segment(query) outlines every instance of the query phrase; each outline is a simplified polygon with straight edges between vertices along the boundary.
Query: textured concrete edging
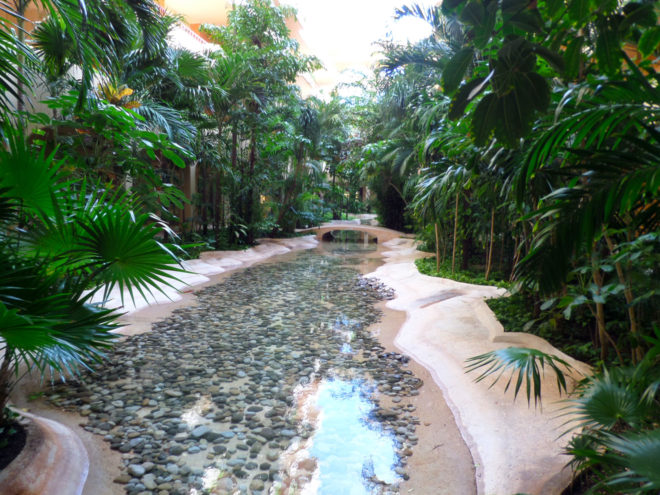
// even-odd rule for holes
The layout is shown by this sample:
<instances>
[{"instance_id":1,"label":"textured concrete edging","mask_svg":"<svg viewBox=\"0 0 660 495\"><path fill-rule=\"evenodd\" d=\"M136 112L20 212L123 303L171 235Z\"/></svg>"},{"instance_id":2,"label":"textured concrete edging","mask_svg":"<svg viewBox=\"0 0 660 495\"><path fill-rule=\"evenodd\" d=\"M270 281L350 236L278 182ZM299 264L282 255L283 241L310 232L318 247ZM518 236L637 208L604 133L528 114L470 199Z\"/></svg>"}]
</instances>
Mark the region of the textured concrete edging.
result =
<instances>
[{"instance_id":1,"label":"textured concrete edging","mask_svg":"<svg viewBox=\"0 0 660 495\"><path fill-rule=\"evenodd\" d=\"M6 467L0 473L0 486L3 495L81 495L88 474L89 462L87 452L80 438L70 429L60 423L25 412L19 411L21 415L29 419L26 444L20 454Z\"/></svg>"},{"instance_id":2,"label":"textured concrete edging","mask_svg":"<svg viewBox=\"0 0 660 495\"><path fill-rule=\"evenodd\" d=\"M565 466L569 459L563 453L570 436L560 436L563 423L571 418L564 416L556 386L554 374L548 370L543 379L543 407L528 404L523 396L514 402L511 389L505 394L506 379L489 388L490 381L475 383L476 374L465 374L465 361L471 357L497 349L513 346L532 347L561 356L582 373L588 373L588 367L564 354L539 337L527 334L505 332L485 303L486 298L504 296L504 289L467 284L419 274L413 260L426 255L415 250L414 240L396 239L384 244L392 250L383 253L386 263L367 276L376 277L396 291L397 297L387 304L389 308L406 312L406 319L395 340L395 345L426 367L441 389L475 461L478 493L486 495L507 495L520 492L543 495L558 494L570 482L571 472Z\"/></svg>"}]
</instances>

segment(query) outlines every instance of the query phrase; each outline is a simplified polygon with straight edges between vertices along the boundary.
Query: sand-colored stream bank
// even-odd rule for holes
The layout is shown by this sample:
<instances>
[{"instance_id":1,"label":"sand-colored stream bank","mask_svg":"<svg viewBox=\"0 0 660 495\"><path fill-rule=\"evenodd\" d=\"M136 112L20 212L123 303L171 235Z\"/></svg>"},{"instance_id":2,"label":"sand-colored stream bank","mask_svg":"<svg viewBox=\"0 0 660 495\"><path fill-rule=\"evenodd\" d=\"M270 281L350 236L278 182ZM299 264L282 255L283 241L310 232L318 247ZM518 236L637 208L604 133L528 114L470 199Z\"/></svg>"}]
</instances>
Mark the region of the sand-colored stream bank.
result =
<instances>
[{"instance_id":1,"label":"sand-colored stream bank","mask_svg":"<svg viewBox=\"0 0 660 495\"><path fill-rule=\"evenodd\" d=\"M587 372L586 366L563 354L542 339L528 334L504 334L501 326L483 300L503 294L501 289L465 284L420 274L412 262L423 254L415 250L413 240L397 239L385 244L392 250L384 253L387 262L370 274L396 290L397 297L386 304L390 308L406 312L407 318L394 340L395 345L426 367L441 388L475 460L478 492L487 495L506 495L520 492L543 495L559 493L569 481L571 472L563 468L569 459L561 453L568 440L566 436L559 438L565 418L558 418L560 406L553 373L547 372L543 382L543 408L529 407L523 397L513 403L511 391L505 396L503 382L489 389L487 383L474 383L475 375L465 375L464 368L466 358L511 345L539 348L560 355L577 368Z\"/></svg>"}]
</instances>

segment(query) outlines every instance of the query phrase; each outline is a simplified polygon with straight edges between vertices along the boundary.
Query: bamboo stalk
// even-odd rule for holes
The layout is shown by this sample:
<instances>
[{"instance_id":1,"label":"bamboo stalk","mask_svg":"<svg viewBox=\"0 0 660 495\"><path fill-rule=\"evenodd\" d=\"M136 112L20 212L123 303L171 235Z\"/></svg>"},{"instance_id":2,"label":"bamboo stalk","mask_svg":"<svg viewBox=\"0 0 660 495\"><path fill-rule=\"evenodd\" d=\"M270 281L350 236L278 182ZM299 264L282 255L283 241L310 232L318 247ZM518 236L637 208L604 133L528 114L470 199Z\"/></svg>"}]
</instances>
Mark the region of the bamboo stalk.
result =
<instances>
[{"instance_id":1,"label":"bamboo stalk","mask_svg":"<svg viewBox=\"0 0 660 495\"><path fill-rule=\"evenodd\" d=\"M457 241L458 219L459 194L459 191L456 192L455 203L454 228L453 237L452 260L452 266L451 271L454 275L455 267L456 247Z\"/></svg>"},{"instance_id":2,"label":"bamboo stalk","mask_svg":"<svg viewBox=\"0 0 660 495\"><path fill-rule=\"evenodd\" d=\"M440 255L439 234L439 230L437 222L435 224L434 222L435 237L435 241L436 263L436 270L437 274L439 272L440 264Z\"/></svg>"},{"instance_id":3,"label":"bamboo stalk","mask_svg":"<svg viewBox=\"0 0 660 495\"><path fill-rule=\"evenodd\" d=\"M488 280L492 265L492 259L494 239L494 229L495 213L495 209L493 206L491 213L490 243L487 258L486 270L485 275L485 280Z\"/></svg>"},{"instance_id":4,"label":"bamboo stalk","mask_svg":"<svg viewBox=\"0 0 660 495\"><path fill-rule=\"evenodd\" d=\"M634 298L629 280L626 277L622 266L620 262L616 262L615 267L619 281L624 287L624 296L626 301L631 333L634 337L635 342L639 342L638 330L638 324L635 309L633 305ZM642 347L638 345L632 349L632 357L633 363L637 363L642 359L643 353ZM612 255L616 252L616 247L611 239L604 230L604 237L610 252Z\"/></svg>"}]
</instances>

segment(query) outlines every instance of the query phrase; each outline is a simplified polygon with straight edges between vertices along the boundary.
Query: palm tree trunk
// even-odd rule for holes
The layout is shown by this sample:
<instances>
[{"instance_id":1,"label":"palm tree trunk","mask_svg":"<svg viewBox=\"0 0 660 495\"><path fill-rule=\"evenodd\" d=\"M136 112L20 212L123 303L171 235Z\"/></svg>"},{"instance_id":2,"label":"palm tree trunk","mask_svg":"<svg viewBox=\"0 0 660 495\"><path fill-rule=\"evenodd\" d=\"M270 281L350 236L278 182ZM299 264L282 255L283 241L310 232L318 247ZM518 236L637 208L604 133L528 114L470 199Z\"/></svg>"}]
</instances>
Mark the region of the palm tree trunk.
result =
<instances>
[{"instance_id":1,"label":"palm tree trunk","mask_svg":"<svg viewBox=\"0 0 660 495\"><path fill-rule=\"evenodd\" d=\"M631 287L630 281L626 278L624 270L620 262L616 262L615 267L619 281L624 287L624 296L626 301L631 333L635 342L639 343L637 315L633 304L634 298ZM638 363L642 358L643 354L643 349L637 344L632 350L632 359L634 364ZM611 239L604 230L604 237L611 255L615 255L616 247Z\"/></svg>"},{"instance_id":2,"label":"palm tree trunk","mask_svg":"<svg viewBox=\"0 0 660 495\"><path fill-rule=\"evenodd\" d=\"M494 206L491 211L490 241L489 248L487 259L485 275L485 280L488 280L492 265L492 259L494 239L494 232L495 210Z\"/></svg>"},{"instance_id":3,"label":"palm tree trunk","mask_svg":"<svg viewBox=\"0 0 660 495\"><path fill-rule=\"evenodd\" d=\"M302 182L302 178L305 154L304 144L301 140L299 144L298 150L296 154L296 159L293 176L288 186L285 187L283 198L277 220L277 224L284 230L282 223L287 212L292 203L295 198L298 187L298 184Z\"/></svg>"},{"instance_id":4,"label":"palm tree trunk","mask_svg":"<svg viewBox=\"0 0 660 495\"><path fill-rule=\"evenodd\" d=\"M248 167L248 186L245 199L245 221L248 226L247 241L249 244L253 244L255 238L253 229L251 225L253 222L253 215L254 187L252 183L256 161L256 132L253 128L251 138Z\"/></svg>"},{"instance_id":5,"label":"palm tree trunk","mask_svg":"<svg viewBox=\"0 0 660 495\"><path fill-rule=\"evenodd\" d=\"M518 240L520 238L517 236L515 236L514 241L514 247L515 251L510 274L509 281L513 281L515 273L515 269L517 264L521 257L522 249L523 242Z\"/></svg>"},{"instance_id":6,"label":"palm tree trunk","mask_svg":"<svg viewBox=\"0 0 660 495\"><path fill-rule=\"evenodd\" d=\"M439 273L440 263L440 251L439 236L439 232L438 223L436 222L434 223L435 237L435 242L436 264L436 273Z\"/></svg>"},{"instance_id":7,"label":"palm tree trunk","mask_svg":"<svg viewBox=\"0 0 660 495\"><path fill-rule=\"evenodd\" d=\"M453 236L452 259L452 263L451 272L453 275L455 271L455 267L456 249L457 243L458 221L458 217L459 195L459 191L456 192L455 203L454 226Z\"/></svg>"},{"instance_id":8,"label":"palm tree trunk","mask_svg":"<svg viewBox=\"0 0 660 495\"><path fill-rule=\"evenodd\" d=\"M231 160L231 170L235 172L237 171L238 153L238 133L235 126L232 129L232 137ZM223 224L224 226L225 218L227 217L226 213L223 217ZM229 210L230 208L229 214L231 214L231 204L229 201Z\"/></svg>"},{"instance_id":9,"label":"palm tree trunk","mask_svg":"<svg viewBox=\"0 0 660 495\"><path fill-rule=\"evenodd\" d=\"M623 360L617 345L609 334L606 329L606 325L604 309L604 304L601 302L595 302L596 308L596 312L595 312L598 334L598 339L601 347L600 358L603 362L605 360L607 351L607 342L611 343L616 353L621 365L623 365ZM601 296L603 284L603 277L597 265L595 250L592 254L592 278L597 288L596 295Z\"/></svg>"},{"instance_id":10,"label":"palm tree trunk","mask_svg":"<svg viewBox=\"0 0 660 495\"><path fill-rule=\"evenodd\" d=\"M203 236L206 237L208 233L208 216L207 218L208 210L207 212L208 204L208 170L206 165L202 169L202 183L200 184L201 194L201 211L202 233Z\"/></svg>"},{"instance_id":11,"label":"palm tree trunk","mask_svg":"<svg viewBox=\"0 0 660 495\"><path fill-rule=\"evenodd\" d=\"M214 198L213 203L213 224L215 244L216 249L219 249L220 241L220 221L221 193L220 191L221 185L220 171L215 171L215 181L213 194Z\"/></svg>"},{"instance_id":12,"label":"palm tree trunk","mask_svg":"<svg viewBox=\"0 0 660 495\"><path fill-rule=\"evenodd\" d=\"M13 351L7 346L5 346L2 365L0 367L0 426L5 418L4 410L7 405L12 386L11 380L12 374L11 358Z\"/></svg>"}]
</instances>

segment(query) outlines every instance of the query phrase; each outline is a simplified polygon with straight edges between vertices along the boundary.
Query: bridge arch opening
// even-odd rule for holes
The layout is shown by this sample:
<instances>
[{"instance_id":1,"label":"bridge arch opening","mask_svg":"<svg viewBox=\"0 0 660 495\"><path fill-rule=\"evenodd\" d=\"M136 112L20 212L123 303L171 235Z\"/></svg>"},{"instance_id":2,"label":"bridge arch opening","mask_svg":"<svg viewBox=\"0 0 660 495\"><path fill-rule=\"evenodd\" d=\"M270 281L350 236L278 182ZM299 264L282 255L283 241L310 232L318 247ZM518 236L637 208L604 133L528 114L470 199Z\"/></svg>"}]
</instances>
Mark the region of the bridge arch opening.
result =
<instances>
[{"instance_id":1,"label":"bridge arch opening","mask_svg":"<svg viewBox=\"0 0 660 495\"><path fill-rule=\"evenodd\" d=\"M378 238L372 234L361 230L351 229L342 229L338 228L324 232L320 235L322 241L331 242L356 242L365 244L378 243Z\"/></svg>"}]
</instances>

